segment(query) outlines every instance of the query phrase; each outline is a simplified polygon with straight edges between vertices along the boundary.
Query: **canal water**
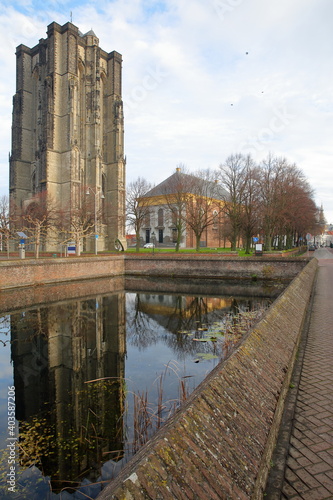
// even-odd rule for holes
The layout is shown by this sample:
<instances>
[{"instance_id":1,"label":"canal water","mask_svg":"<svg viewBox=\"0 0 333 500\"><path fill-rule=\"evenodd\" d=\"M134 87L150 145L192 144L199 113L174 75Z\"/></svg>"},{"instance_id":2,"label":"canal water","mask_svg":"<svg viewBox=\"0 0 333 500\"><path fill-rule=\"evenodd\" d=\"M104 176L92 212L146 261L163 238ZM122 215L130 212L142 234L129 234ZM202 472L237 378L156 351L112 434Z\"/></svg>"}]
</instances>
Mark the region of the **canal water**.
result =
<instances>
[{"instance_id":1,"label":"canal water","mask_svg":"<svg viewBox=\"0 0 333 500\"><path fill-rule=\"evenodd\" d=\"M111 281L85 285L77 289L77 297L60 287L44 290L44 300L28 298L26 307L22 298L13 296L13 308L2 312L0 319L0 442L1 446L0 497L42 500L50 498L71 499L96 498L102 487L115 476L139 448L154 434L218 363L229 355L234 347L285 286L277 283L263 286L257 283L217 283L213 281L202 281L165 283L166 293L160 281L131 280L123 289L115 289ZM99 287L104 292L95 293Z\"/></svg>"}]
</instances>

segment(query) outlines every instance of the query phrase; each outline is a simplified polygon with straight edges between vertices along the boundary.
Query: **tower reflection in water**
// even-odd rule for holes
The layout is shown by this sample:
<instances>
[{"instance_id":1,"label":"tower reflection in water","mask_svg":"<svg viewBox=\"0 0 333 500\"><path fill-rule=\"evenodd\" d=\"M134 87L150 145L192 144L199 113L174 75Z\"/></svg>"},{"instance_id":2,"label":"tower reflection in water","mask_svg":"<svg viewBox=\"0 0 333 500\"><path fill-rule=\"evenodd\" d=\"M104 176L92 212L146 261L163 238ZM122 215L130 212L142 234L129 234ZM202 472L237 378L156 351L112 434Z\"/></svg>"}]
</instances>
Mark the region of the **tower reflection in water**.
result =
<instances>
[{"instance_id":1,"label":"tower reflection in water","mask_svg":"<svg viewBox=\"0 0 333 500\"><path fill-rule=\"evenodd\" d=\"M53 485L58 489L64 486L63 480L80 482L83 475L96 482L100 476L100 466L103 461L112 459L115 463L124 455L123 429L124 401L124 361L126 349L125 330L125 306L124 293L109 296L52 305L11 315L12 357L14 365L14 382L16 389L16 417L20 422L19 463L24 467L34 464L42 468L44 475L51 476Z\"/></svg>"}]
</instances>

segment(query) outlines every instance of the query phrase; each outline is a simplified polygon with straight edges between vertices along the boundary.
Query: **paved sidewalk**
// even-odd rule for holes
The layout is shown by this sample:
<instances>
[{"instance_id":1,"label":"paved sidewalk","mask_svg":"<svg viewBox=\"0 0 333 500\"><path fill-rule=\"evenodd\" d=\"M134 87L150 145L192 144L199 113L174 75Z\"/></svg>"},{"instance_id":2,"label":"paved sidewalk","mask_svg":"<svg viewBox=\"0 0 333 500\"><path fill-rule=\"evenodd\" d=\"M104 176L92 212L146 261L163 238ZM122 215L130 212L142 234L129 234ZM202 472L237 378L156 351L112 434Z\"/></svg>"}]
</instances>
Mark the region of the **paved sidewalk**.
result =
<instances>
[{"instance_id":1,"label":"paved sidewalk","mask_svg":"<svg viewBox=\"0 0 333 500\"><path fill-rule=\"evenodd\" d=\"M276 458L278 463L273 466L265 497L267 500L288 499L321 500L333 499L333 251L325 248L316 251L315 256L319 261L319 267L312 308L310 313L308 335L300 347L300 359L293 378L295 384L294 401L291 388L291 396L286 409L290 416L283 423L277 448L280 447L280 458ZM285 450L283 460L281 460L281 450L284 446ZM279 471L274 472L275 465L282 473L278 479ZM299 375L299 386L297 379Z\"/></svg>"}]
</instances>

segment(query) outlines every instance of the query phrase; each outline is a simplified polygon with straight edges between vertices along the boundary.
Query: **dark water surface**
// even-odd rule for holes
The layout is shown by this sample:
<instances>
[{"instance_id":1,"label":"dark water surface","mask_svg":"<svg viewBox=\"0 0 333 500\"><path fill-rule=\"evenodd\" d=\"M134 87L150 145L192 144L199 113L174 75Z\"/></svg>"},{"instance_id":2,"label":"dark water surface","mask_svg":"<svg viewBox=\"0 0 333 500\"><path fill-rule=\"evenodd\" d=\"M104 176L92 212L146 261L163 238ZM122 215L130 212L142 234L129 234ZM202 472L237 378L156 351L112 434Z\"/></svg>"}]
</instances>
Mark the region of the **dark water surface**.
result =
<instances>
[{"instance_id":1,"label":"dark water surface","mask_svg":"<svg viewBox=\"0 0 333 500\"><path fill-rule=\"evenodd\" d=\"M244 331L244 324L257 316L254 311L266 309L284 287L277 284L263 287L256 283L225 283L203 280L165 282L133 279L120 289L110 280L82 284L75 289L60 285L26 293L26 298L18 294L12 296L12 309L7 305L0 318L0 361L1 365L0 400L0 441L1 445L0 498L49 499L96 498L103 484L113 478L131 457L179 406L208 374L228 353ZM242 327L236 328L234 318L240 313L245 322ZM11 296L7 295L2 302L7 304Z\"/></svg>"}]
</instances>

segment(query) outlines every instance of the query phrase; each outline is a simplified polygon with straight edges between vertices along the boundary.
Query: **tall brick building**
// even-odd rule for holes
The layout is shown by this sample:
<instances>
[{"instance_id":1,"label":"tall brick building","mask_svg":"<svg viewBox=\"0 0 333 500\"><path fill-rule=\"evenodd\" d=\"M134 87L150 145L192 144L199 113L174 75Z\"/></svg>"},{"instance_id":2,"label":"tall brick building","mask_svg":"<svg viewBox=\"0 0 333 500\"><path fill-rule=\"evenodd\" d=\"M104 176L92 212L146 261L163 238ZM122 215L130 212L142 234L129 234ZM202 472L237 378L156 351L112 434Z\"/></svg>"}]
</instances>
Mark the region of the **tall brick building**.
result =
<instances>
[{"instance_id":1,"label":"tall brick building","mask_svg":"<svg viewBox=\"0 0 333 500\"><path fill-rule=\"evenodd\" d=\"M114 243L117 238L125 245L125 179L124 128L122 94L122 56L116 52L107 53L99 47L99 41L93 31L83 34L71 22L61 26L54 22L48 26L46 39L42 38L33 49L21 44L16 50L17 64L16 92L13 99L12 148L10 159L10 199L20 208L39 193L45 192L64 211L68 213L79 208L86 193L90 192L90 199L95 198L94 202L96 231L99 250L114 248ZM95 233L87 241L87 249L94 247Z\"/></svg>"}]
</instances>

